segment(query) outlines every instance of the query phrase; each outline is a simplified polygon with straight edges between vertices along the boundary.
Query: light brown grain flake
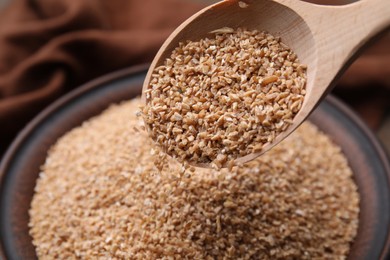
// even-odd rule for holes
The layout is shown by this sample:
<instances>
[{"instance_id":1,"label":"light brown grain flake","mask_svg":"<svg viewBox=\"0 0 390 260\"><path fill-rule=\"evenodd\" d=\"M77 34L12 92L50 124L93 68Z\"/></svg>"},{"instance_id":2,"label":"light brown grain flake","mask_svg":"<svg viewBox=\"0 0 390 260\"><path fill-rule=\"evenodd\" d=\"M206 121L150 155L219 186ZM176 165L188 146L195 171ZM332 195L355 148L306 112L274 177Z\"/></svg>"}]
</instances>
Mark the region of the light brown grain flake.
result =
<instances>
[{"instance_id":1,"label":"light brown grain flake","mask_svg":"<svg viewBox=\"0 0 390 260\"><path fill-rule=\"evenodd\" d=\"M251 31L240 28L236 29L225 27L212 31L212 37L199 40L180 43L167 60L152 73L150 84L146 91L146 103L142 114L151 137L170 155L182 161L194 164L212 163L216 167L227 167L229 162L238 158L260 150L265 145L273 141L277 135L286 130L300 109L304 99L307 67L299 62L295 53L282 43L279 38L265 32ZM222 154L227 158L221 161L216 158ZM153 96L148 96L151 89L157 93ZM186 140L184 146L182 139Z\"/></svg>"},{"instance_id":2,"label":"light brown grain flake","mask_svg":"<svg viewBox=\"0 0 390 260\"><path fill-rule=\"evenodd\" d=\"M89 120L60 138L50 150L37 183L31 206L29 226L34 245L39 259L295 259L346 259L358 228L359 198L348 163L340 148L308 121L279 145L264 155L247 164L233 166L229 169L215 170L183 166L175 160L161 153L144 131L133 131L134 127L140 128L140 121L132 111L136 111L142 102L137 99L111 107L102 114Z\"/></svg>"},{"instance_id":3,"label":"light brown grain flake","mask_svg":"<svg viewBox=\"0 0 390 260\"><path fill-rule=\"evenodd\" d=\"M212 31L210 31L210 34L220 34L233 33L234 31L234 29L230 27L223 27ZM213 46L215 47L215 45L210 45Z\"/></svg>"},{"instance_id":4,"label":"light brown grain flake","mask_svg":"<svg viewBox=\"0 0 390 260\"><path fill-rule=\"evenodd\" d=\"M249 5L246 3L242 1L239 1L238 4L240 8L247 8Z\"/></svg>"}]
</instances>

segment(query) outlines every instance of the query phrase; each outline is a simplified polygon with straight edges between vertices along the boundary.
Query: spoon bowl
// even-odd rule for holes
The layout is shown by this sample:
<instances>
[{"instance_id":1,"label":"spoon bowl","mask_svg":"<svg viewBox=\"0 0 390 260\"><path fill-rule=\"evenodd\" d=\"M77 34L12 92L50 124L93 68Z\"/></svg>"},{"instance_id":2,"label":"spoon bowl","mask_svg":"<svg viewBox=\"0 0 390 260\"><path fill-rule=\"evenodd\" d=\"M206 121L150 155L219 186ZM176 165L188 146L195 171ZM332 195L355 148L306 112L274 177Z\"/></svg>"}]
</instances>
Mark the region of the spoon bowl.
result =
<instances>
[{"instance_id":1,"label":"spoon bowl","mask_svg":"<svg viewBox=\"0 0 390 260\"><path fill-rule=\"evenodd\" d=\"M227 0L207 7L191 17L176 29L163 44L152 63L144 81L143 90L148 89L154 68L162 65L179 43L188 40L196 41L210 36L211 31L225 27L236 28L244 28L251 30L266 31L277 37L281 37L282 42L290 47L297 55L301 63L307 65L307 72L306 95L301 109L295 117L291 126L284 132L278 135L272 143L264 145L262 150L237 159L237 163L244 163L252 160L270 149L289 135L304 121L323 98L335 84L337 80L363 47L371 40L390 26L390 2L386 0L363 0L352 4L341 6L322 6L294 0L281 0L277 1L271 0ZM198 164L202 167L209 167L209 164ZM143 101L147 101L143 94Z\"/></svg>"}]
</instances>

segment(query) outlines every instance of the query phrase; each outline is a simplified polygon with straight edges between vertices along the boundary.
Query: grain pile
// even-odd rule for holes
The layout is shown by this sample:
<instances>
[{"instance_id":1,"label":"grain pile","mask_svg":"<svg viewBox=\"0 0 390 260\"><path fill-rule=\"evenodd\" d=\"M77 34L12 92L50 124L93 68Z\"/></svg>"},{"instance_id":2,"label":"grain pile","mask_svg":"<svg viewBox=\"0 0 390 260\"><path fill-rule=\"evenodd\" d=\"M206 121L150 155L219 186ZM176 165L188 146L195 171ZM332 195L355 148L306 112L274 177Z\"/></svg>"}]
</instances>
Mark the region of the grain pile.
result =
<instances>
[{"instance_id":1,"label":"grain pile","mask_svg":"<svg viewBox=\"0 0 390 260\"><path fill-rule=\"evenodd\" d=\"M212 32L211 37L195 41L180 43L163 65L155 68L145 95L147 103L143 110L143 116L150 136L170 155L182 161L194 164L211 163L216 169L234 164L234 159L260 151L265 144L271 143L278 134L286 130L301 107L305 96L306 66L298 62L297 55L277 38L265 32L251 31L240 29L223 28Z\"/></svg>"},{"instance_id":2,"label":"grain pile","mask_svg":"<svg viewBox=\"0 0 390 260\"><path fill-rule=\"evenodd\" d=\"M140 131L143 122L133 113L140 104L140 100L133 100L110 108L101 115L86 122L62 137L50 151L39 178L30 211L30 231L38 256L42 259L100 258L135 259L338 259L344 259L357 232L358 220L358 193L346 161L339 148L309 123L305 123L294 134L268 153L252 162L232 169L215 170L199 168L191 168L184 171L180 163L167 156L160 172L159 153L145 131Z\"/></svg>"}]
</instances>

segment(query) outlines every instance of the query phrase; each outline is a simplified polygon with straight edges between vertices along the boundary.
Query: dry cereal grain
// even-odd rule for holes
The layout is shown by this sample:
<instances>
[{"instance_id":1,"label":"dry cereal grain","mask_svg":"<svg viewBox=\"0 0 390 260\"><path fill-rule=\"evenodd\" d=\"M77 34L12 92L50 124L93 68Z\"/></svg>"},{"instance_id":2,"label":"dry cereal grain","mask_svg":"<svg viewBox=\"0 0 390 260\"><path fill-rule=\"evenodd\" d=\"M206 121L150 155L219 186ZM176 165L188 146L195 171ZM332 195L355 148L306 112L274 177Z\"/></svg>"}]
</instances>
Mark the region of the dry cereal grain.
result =
<instances>
[{"instance_id":1,"label":"dry cereal grain","mask_svg":"<svg viewBox=\"0 0 390 260\"><path fill-rule=\"evenodd\" d=\"M306 66L300 63L295 53L282 43L280 39L265 32L251 31L240 28L236 29L225 27L211 32L210 37L196 41L181 42L164 64L154 69L149 86L145 91L146 103L141 112L150 136L165 152L181 161L196 165L210 164L215 168L225 167L238 158L261 150L264 145L272 142L277 135L286 130L301 107L305 96Z\"/></svg>"},{"instance_id":2,"label":"dry cereal grain","mask_svg":"<svg viewBox=\"0 0 390 260\"><path fill-rule=\"evenodd\" d=\"M36 186L31 206L29 228L38 257L42 259L271 259L346 259L358 228L359 199L357 188L352 179L352 173L341 150L314 126L307 122L279 145L264 155L242 166L229 169L216 170L190 167L186 168L170 157L161 158L161 154L145 131L141 131L143 124L134 113L142 102L136 99L109 108L102 114L89 120L60 138L49 152Z\"/></svg>"},{"instance_id":3,"label":"dry cereal grain","mask_svg":"<svg viewBox=\"0 0 390 260\"><path fill-rule=\"evenodd\" d=\"M239 1L238 4L240 8L247 8L249 5L246 3L242 1Z\"/></svg>"}]
</instances>

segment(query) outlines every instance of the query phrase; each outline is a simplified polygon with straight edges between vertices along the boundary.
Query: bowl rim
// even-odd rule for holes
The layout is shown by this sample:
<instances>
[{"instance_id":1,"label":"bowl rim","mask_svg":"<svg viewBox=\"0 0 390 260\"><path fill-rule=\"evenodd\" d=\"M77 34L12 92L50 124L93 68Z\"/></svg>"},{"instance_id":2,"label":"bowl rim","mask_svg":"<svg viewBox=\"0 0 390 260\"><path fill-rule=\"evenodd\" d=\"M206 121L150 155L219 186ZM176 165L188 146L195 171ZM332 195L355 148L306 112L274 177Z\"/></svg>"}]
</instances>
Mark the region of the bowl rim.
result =
<instances>
[{"instance_id":1,"label":"bowl rim","mask_svg":"<svg viewBox=\"0 0 390 260\"><path fill-rule=\"evenodd\" d=\"M25 127L17 136L9 147L0 161L0 191L3 190L4 182L7 170L10 166L12 162L12 159L29 136L32 130L38 126L50 116L58 110L65 106L73 99L83 95L95 88L108 82L134 74L144 74L150 64L143 64L116 71L102 76L83 85L67 94L55 101L41 112L31 121ZM344 103L331 95L328 95L327 100L328 103L335 106L340 112L348 117L353 123L357 125L359 129L367 138L375 151L379 157L379 160L383 162L383 167L387 175L388 185L390 185L390 163L389 158L381 144L378 140L375 135L361 119ZM383 248L381 258L385 259L386 256L390 256L390 225L387 232L388 235ZM5 259L6 255L4 245L3 238L0 238L0 259Z\"/></svg>"}]
</instances>

